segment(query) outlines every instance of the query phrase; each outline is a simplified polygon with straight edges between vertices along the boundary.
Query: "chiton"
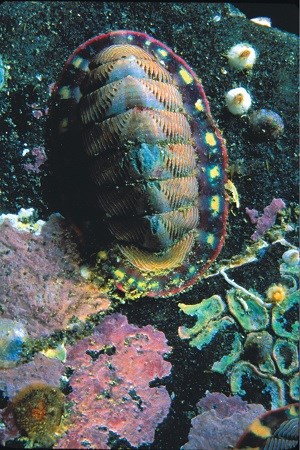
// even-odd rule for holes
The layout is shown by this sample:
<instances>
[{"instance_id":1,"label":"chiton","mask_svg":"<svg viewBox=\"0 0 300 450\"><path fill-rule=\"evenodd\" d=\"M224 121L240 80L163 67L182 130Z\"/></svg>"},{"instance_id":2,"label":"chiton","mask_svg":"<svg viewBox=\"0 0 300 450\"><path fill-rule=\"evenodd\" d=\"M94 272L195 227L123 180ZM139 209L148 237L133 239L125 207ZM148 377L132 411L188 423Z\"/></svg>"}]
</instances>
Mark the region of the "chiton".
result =
<instances>
[{"instance_id":1,"label":"chiton","mask_svg":"<svg viewBox=\"0 0 300 450\"><path fill-rule=\"evenodd\" d=\"M52 160L56 166L57 182L67 207L77 218L81 215L99 228L99 242L95 241L97 256L96 266L98 277L110 290L133 298L141 296L167 296L174 295L192 286L220 252L225 238L227 203L225 190L227 157L224 141L211 116L209 105L200 81L187 63L164 44L143 33L131 31L116 31L94 37L77 48L65 65L53 92L50 113L50 131L53 148Z\"/></svg>"}]
</instances>

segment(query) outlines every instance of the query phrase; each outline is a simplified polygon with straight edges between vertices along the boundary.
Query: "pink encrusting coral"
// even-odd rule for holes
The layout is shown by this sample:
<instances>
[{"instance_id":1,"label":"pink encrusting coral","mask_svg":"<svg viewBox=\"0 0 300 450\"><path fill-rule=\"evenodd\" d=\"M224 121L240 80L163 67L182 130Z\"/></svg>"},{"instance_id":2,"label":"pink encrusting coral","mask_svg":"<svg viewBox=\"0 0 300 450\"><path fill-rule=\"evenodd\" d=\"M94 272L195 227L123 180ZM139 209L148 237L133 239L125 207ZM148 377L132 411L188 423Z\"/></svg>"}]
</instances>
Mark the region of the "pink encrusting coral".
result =
<instances>
[{"instance_id":1,"label":"pink encrusting coral","mask_svg":"<svg viewBox=\"0 0 300 450\"><path fill-rule=\"evenodd\" d=\"M67 229L65 221L60 215L52 215L42 228L41 234L37 236L27 231L22 231L15 229L7 219L0 226L0 292L1 308L0 317L16 320L23 323L30 337L38 337L49 334L55 330L60 330L65 328L73 316L81 320L85 319L88 315L110 308L110 300L94 284L85 282L80 274L80 257L73 239Z\"/></svg>"},{"instance_id":2,"label":"pink encrusting coral","mask_svg":"<svg viewBox=\"0 0 300 450\"><path fill-rule=\"evenodd\" d=\"M156 427L167 416L170 405L170 398L165 387L156 382L154 387L149 387L151 382L169 375L171 370L171 364L163 359L163 355L171 351L171 347L167 346L165 335L161 332L148 325L141 328L137 326L129 324L126 317L120 314L113 314L105 317L104 321L95 328L93 335L80 341L68 351L67 363L74 371L69 380L73 391L68 395L67 400L74 402L73 412L70 418L71 424L67 434L56 443L56 448L97 448L106 449L110 448L109 440L113 433L121 439L126 439L129 444L136 447L144 444L153 442Z\"/></svg>"},{"instance_id":3,"label":"pink encrusting coral","mask_svg":"<svg viewBox=\"0 0 300 450\"><path fill-rule=\"evenodd\" d=\"M275 223L277 213L286 207L286 206L283 200L279 198L279 199L274 198L271 203L271 204L264 208L264 212L260 217L257 209L250 209L246 207L246 212L249 217L252 224L256 224L256 228L255 232L251 236L251 240L255 241L259 240Z\"/></svg>"},{"instance_id":4,"label":"pink encrusting coral","mask_svg":"<svg viewBox=\"0 0 300 450\"><path fill-rule=\"evenodd\" d=\"M192 426L188 435L189 441L180 449L184 450L221 450L233 448L237 440L250 423L265 411L264 407L260 404L249 404L237 396L227 396L221 393L216 392L212 393L207 393L197 404L199 414L191 421Z\"/></svg>"}]
</instances>

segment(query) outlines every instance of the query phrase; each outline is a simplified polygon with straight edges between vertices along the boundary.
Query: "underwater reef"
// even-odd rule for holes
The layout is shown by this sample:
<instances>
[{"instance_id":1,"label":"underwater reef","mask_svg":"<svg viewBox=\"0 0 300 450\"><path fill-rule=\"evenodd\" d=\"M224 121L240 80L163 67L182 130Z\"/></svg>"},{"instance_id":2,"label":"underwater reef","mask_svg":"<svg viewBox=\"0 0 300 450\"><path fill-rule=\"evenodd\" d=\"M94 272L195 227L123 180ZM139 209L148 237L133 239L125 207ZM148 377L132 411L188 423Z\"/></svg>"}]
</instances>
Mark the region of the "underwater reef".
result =
<instances>
[{"instance_id":1,"label":"underwater reef","mask_svg":"<svg viewBox=\"0 0 300 450\"><path fill-rule=\"evenodd\" d=\"M298 37L280 29L264 18L246 16L230 3L171 3L131 2L26 2L0 4L0 364L0 444L6 448L126 448L214 450L255 444L253 437L264 446L263 427L273 445L278 437L285 439L286 448L296 448L294 430L299 398L299 289L298 122ZM202 84L220 141L226 145L228 159L225 184L228 218L220 214L220 229L226 229L223 246L216 260L196 279L194 271L201 265L201 255L191 252L196 264L187 267L184 281L180 272L166 283L167 299L155 294L164 290L150 280L128 276L123 283L124 267L114 250L102 251L85 221L79 226L63 214L59 205L68 198L54 186L48 130L51 99L64 64L77 47L98 34L117 30L131 30L147 34L170 48L192 68ZM202 171L211 183L219 175L218 168L205 166ZM213 133L204 133L206 152L216 142ZM215 197L210 206L216 212L223 210ZM185 292L179 292L187 278L194 280ZM181 73L183 82L190 82L188 71ZM195 108L201 114L202 103L196 101ZM154 295L147 297L144 282ZM161 59L167 65L168 56L162 52ZM213 236L206 235L207 243L213 243ZM69 185L77 187L76 177ZM85 208L92 200L86 196ZM71 180L65 173L66 186Z\"/></svg>"}]
</instances>

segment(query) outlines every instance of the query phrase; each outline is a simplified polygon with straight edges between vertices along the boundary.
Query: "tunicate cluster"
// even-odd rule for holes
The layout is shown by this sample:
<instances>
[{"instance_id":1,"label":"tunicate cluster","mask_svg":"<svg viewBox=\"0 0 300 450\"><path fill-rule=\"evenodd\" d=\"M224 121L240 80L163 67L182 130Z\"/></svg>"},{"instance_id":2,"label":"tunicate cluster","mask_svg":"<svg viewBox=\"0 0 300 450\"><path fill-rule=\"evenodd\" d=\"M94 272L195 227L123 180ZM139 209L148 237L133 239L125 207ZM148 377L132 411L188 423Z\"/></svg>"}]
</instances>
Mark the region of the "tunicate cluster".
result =
<instances>
[{"instance_id":1,"label":"tunicate cluster","mask_svg":"<svg viewBox=\"0 0 300 450\"><path fill-rule=\"evenodd\" d=\"M19 322L9 319L1 318L0 321L0 369L12 367L18 364L21 355L22 349L23 344L27 337L27 332L23 325Z\"/></svg>"}]
</instances>

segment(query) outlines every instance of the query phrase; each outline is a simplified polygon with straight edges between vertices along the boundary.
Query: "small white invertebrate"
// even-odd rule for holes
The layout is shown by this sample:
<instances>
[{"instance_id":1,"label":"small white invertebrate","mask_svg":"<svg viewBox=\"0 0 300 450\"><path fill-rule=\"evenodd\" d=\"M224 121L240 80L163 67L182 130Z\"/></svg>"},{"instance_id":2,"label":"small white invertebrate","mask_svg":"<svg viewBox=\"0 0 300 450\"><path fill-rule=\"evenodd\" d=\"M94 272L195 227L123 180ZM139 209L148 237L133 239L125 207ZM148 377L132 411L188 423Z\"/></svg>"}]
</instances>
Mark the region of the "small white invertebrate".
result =
<instances>
[{"instance_id":1,"label":"small white invertebrate","mask_svg":"<svg viewBox=\"0 0 300 450\"><path fill-rule=\"evenodd\" d=\"M271 19L267 17L256 17L249 20L257 24L262 26L271 27Z\"/></svg>"},{"instance_id":2,"label":"small white invertebrate","mask_svg":"<svg viewBox=\"0 0 300 450\"><path fill-rule=\"evenodd\" d=\"M230 48L227 54L228 61L231 66L238 70L251 69L256 61L256 52L253 47L246 43L239 43Z\"/></svg>"},{"instance_id":3,"label":"small white invertebrate","mask_svg":"<svg viewBox=\"0 0 300 450\"><path fill-rule=\"evenodd\" d=\"M235 115L241 115L247 112L251 106L252 101L251 98L250 94L243 88L241 87L237 87L239 88L232 89L227 92L225 96L225 99L227 107L230 112Z\"/></svg>"}]
</instances>

